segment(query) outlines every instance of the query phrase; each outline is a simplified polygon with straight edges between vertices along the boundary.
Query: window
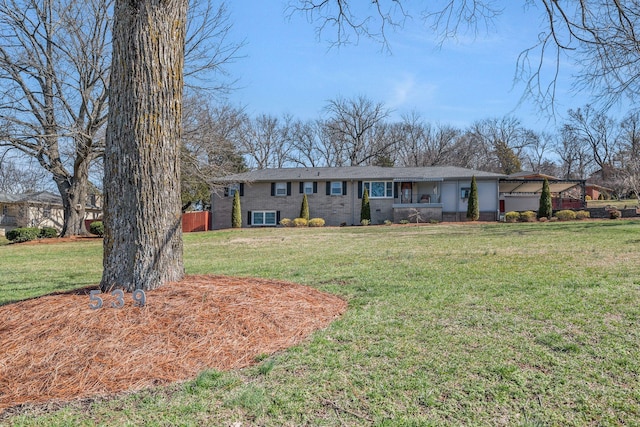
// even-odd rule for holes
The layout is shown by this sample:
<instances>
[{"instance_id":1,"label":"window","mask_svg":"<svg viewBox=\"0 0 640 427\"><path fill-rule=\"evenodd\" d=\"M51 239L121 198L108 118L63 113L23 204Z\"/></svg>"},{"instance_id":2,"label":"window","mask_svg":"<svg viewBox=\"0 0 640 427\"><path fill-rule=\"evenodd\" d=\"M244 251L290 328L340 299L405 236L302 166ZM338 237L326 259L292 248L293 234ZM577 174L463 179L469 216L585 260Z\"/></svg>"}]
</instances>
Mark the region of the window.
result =
<instances>
[{"instance_id":1,"label":"window","mask_svg":"<svg viewBox=\"0 0 640 427\"><path fill-rule=\"evenodd\" d=\"M286 196L287 194L287 186L285 182L277 182L275 188L275 195L278 196Z\"/></svg>"},{"instance_id":2,"label":"window","mask_svg":"<svg viewBox=\"0 0 640 427\"><path fill-rule=\"evenodd\" d=\"M240 186L238 185L240 184L231 184L228 188L228 195L229 197L233 197L234 196L236 191L239 191Z\"/></svg>"},{"instance_id":3,"label":"window","mask_svg":"<svg viewBox=\"0 0 640 427\"><path fill-rule=\"evenodd\" d=\"M470 187L462 187L461 190L461 198L464 199L468 199L470 196Z\"/></svg>"},{"instance_id":4,"label":"window","mask_svg":"<svg viewBox=\"0 0 640 427\"><path fill-rule=\"evenodd\" d=\"M253 211L251 214L251 225L264 226L273 226L277 225L277 215L276 211Z\"/></svg>"},{"instance_id":5,"label":"window","mask_svg":"<svg viewBox=\"0 0 640 427\"><path fill-rule=\"evenodd\" d=\"M51 216L51 208L49 207L44 207L43 210L43 214L44 218L50 218Z\"/></svg>"},{"instance_id":6,"label":"window","mask_svg":"<svg viewBox=\"0 0 640 427\"><path fill-rule=\"evenodd\" d=\"M365 182L364 185L368 192L370 198L393 198L393 181L373 181L371 182Z\"/></svg>"},{"instance_id":7,"label":"window","mask_svg":"<svg viewBox=\"0 0 640 427\"><path fill-rule=\"evenodd\" d=\"M303 185L303 193L306 194L313 194L314 190L314 187L313 182L304 182Z\"/></svg>"},{"instance_id":8,"label":"window","mask_svg":"<svg viewBox=\"0 0 640 427\"><path fill-rule=\"evenodd\" d=\"M342 195L343 193L342 181L333 181L332 183L331 181L331 186L330 195Z\"/></svg>"}]
</instances>

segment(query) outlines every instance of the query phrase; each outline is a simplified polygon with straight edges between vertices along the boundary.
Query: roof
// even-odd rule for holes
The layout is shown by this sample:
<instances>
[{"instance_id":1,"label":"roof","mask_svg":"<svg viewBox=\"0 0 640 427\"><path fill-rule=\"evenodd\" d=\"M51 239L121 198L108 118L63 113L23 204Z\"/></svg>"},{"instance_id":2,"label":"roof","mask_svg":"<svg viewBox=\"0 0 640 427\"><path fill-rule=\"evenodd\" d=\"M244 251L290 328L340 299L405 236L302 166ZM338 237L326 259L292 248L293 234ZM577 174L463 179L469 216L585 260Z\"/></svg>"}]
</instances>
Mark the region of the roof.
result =
<instances>
[{"instance_id":1,"label":"roof","mask_svg":"<svg viewBox=\"0 0 640 427\"><path fill-rule=\"evenodd\" d=\"M500 193L540 193L542 190L544 179L502 179L500 182ZM566 191L574 187L582 184L583 180L548 180L550 193L558 193Z\"/></svg>"},{"instance_id":2,"label":"roof","mask_svg":"<svg viewBox=\"0 0 640 427\"><path fill-rule=\"evenodd\" d=\"M36 192L32 192L19 194L14 194L0 193L0 202L5 203L22 203L45 204L49 204L62 205L62 200L59 195L46 191L40 191Z\"/></svg>"},{"instance_id":3,"label":"roof","mask_svg":"<svg viewBox=\"0 0 640 427\"><path fill-rule=\"evenodd\" d=\"M348 167L325 167L262 169L215 179L220 183L231 182L309 181L316 180L326 181L333 180L359 180L374 179L387 180L432 181L448 179L470 179L474 176L478 179L500 179L506 175L450 166L416 167L391 167L369 166L350 166Z\"/></svg>"},{"instance_id":4,"label":"roof","mask_svg":"<svg viewBox=\"0 0 640 427\"><path fill-rule=\"evenodd\" d=\"M554 176L549 175L536 172L528 171L522 171L518 172L508 175L508 179L542 179L546 178L549 180L558 180L558 178Z\"/></svg>"}]
</instances>

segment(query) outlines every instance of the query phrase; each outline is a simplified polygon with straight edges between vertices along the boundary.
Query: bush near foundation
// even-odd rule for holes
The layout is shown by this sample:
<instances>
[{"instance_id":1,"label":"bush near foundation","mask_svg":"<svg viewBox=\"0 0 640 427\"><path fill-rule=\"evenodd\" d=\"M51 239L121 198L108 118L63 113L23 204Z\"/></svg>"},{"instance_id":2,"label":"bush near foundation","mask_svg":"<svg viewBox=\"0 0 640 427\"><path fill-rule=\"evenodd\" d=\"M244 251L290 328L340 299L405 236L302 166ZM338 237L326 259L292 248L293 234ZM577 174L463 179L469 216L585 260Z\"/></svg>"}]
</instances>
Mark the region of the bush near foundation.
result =
<instances>
[{"instance_id":1,"label":"bush near foundation","mask_svg":"<svg viewBox=\"0 0 640 427\"><path fill-rule=\"evenodd\" d=\"M293 226L296 227L306 227L308 226L308 222L306 219L302 218L295 218L293 221Z\"/></svg>"},{"instance_id":2,"label":"bush near foundation","mask_svg":"<svg viewBox=\"0 0 640 427\"><path fill-rule=\"evenodd\" d=\"M519 221L520 216L519 212L514 211L510 211L505 214L505 221L510 223L514 223L518 221Z\"/></svg>"},{"instance_id":3,"label":"bush near foundation","mask_svg":"<svg viewBox=\"0 0 640 427\"><path fill-rule=\"evenodd\" d=\"M17 243L29 241L37 239L40 233L40 229L35 227L21 227L8 231L6 234L6 238L10 241Z\"/></svg>"},{"instance_id":4,"label":"bush near foundation","mask_svg":"<svg viewBox=\"0 0 640 427\"><path fill-rule=\"evenodd\" d=\"M279 223L281 226L285 227L289 227L293 226L293 222L291 219L287 218L283 218Z\"/></svg>"},{"instance_id":5,"label":"bush near foundation","mask_svg":"<svg viewBox=\"0 0 640 427\"><path fill-rule=\"evenodd\" d=\"M581 210L576 212L576 219L580 220L590 218L590 213L589 211Z\"/></svg>"},{"instance_id":6,"label":"bush near foundation","mask_svg":"<svg viewBox=\"0 0 640 427\"><path fill-rule=\"evenodd\" d=\"M537 213L533 211L524 211L519 214L519 217L520 221L525 222L536 222L537 218Z\"/></svg>"},{"instance_id":7,"label":"bush near foundation","mask_svg":"<svg viewBox=\"0 0 640 427\"><path fill-rule=\"evenodd\" d=\"M103 237L104 235L104 226L102 221L95 221L91 223L90 224L90 230L89 228L90 233Z\"/></svg>"},{"instance_id":8,"label":"bush near foundation","mask_svg":"<svg viewBox=\"0 0 640 427\"><path fill-rule=\"evenodd\" d=\"M313 218L309 220L308 225L310 227L323 227L325 224L325 220L321 218Z\"/></svg>"},{"instance_id":9,"label":"bush near foundation","mask_svg":"<svg viewBox=\"0 0 640 427\"><path fill-rule=\"evenodd\" d=\"M558 219L560 221L566 221L575 220L576 218L576 212L575 212L571 210L560 210L555 213L555 215Z\"/></svg>"},{"instance_id":10,"label":"bush near foundation","mask_svg":"<svg viewBox=\"0 0 640 427\"><path fill-rule=\"evenodd\" d=\"M53 238L58 237L58 230L52 227L44 227L40 230L38 238Z\"/></svg>"}]
</instances>

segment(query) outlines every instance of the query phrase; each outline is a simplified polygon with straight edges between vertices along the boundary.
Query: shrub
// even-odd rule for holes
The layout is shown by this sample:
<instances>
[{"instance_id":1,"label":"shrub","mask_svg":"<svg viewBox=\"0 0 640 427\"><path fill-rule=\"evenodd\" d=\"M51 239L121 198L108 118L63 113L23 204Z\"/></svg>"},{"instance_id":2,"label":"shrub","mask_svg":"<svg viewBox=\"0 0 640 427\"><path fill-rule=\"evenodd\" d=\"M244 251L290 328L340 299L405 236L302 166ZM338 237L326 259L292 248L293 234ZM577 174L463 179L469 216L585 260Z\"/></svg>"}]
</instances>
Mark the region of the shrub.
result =
<instances>
[{"instance_id":1,"label":"shrub","mask_svg":"<svg viewBox=\"0 0 640 427\"><path fill-rule=\"evenodd\" d=\"M6 234L6 238L12 242L17 243L29 241L37 239L39 235L40 231L38 228L32 227L21 227L8 231Z\"/></svg>"},{"instance_id":2,"label":"shrub","mask_svg":"<svg viewBox=\"0 0 640 427\"><path fill-rule=\"evenodd\" d=\"M308 222L306 219L302 218L295 218L293 221L293 226L296 227L306 227L308 226Z\"/></svg>"},{"instance_id":3,"label":"shrub","mask_svg":"<svg viewBox=\"0 0 640 427\"><path fill-rule=\"evenodd\" d=\"M386 219L384 222L385 225L389 226L393 224L394 223L390 220Z\"/></svg>"},{"instance_id":4,"label":"shrub","mask_svg":"<svg viewBox=\"0 0 640 427\"><path fill-rule=\"evenodd\" d=\"M466 218L472 221L477 221L479 218L479 214L478 193L475 175L472 177L469 198L467 208Z\"/></svg>"},{"instance_id":5,"label":"shrub","mask_svg":"<svg viewBox=\"0 0 640 427\"><path fill-rule=\"evenodd\" d=\"M575 220L576 218L576 214L574 211L570 210L561 210L555 213L555 215L559 221L566 221Z\"/></svg>"},{"instance_id":6,"label":"shrub","mask_svg":"<svg viewBox=\"0 0 640 427\"><path fill-rule=\"evenodd\" d=\"M537 216L536 212L532 211L524 211L519 214L519 220L523 222L535 222L537 218Z\"/></svg>"},{"instance_id":7,"label":"shrub","mask_svg":"<svg viewBox=\"0 0 640 427\"><path fill-rule=\"evenodd\" d=\"M590 218L590 213L589 211L581 210L576 212L576 219L580 220Z\"/></svg>"},{"instance_id":8,"label":"shrub","mask_svg":"<svg viewBox=\"0 0 640 427\"><path fill-rule=\"evenodd\" d=\"M518 212L514 211L510 211L505 214L505 221L510 223L514 223L518 221L520 217L520 215Z\"/></svg>"},{"instance_id":9,"label":"shrub","mask_svg":"<svg viewBox=\"0 0 640 427\"><path fill-rule=\"evenodd\" d=\"M310 216L308 203L307 196L305 193L301 204L301 208L299 217L307 220L308 222Z\"/></svg>"},{"instance_id":10,"label":"shrub","mask_svg":"<svg viewBox=\"0 0 640 427\"><path fill-rule=\"evenodd\" d=\"M90 224L90 233L103 237L104 235L104 226L102 221L95 221Z\"/></svg>"},{"instance_id":11,"label":"shrub","mask_svg":"<svg viewBox=\"0 0 640 427\"><path fill-rule=\"evenodd\" d=\"M326 224L325 223L324 219L320 218L313 218L308 221L308 226L311 227L322 227Z\"/></svg>"},{"instance_id":12,"label":"shrub","mask_svg":"<svg viewBox=\"0 0 640 427\"><path fill-rule=\"evenodd\" d=\"M558 217L554 216L553 215L550 219L549 217L549 221L552 222L556 222L558 221Z\"/></svg>"},{"instance_id":13,"label":"shrub","mask_svg":"<svg viewBox=\"0 0 640 427\"><path fill-rule=\"evenodd\" d=\"M401 220L400 219L399 223L404 225L405 224L409 224L409 220L405 219Z\"/></svg>"},{"instance_id":14,"label":"shrub","mask_svg":"<svg viewBox=\"0 0 640 427\"><path fill-rule=\"evenodd\" d=\"M542 192L540 198L538 214L537 213L538 218L545 217L551 217L553 213L552 206L552 202L550 190L548 180L545 178L543 182Z\"/></svg>"},{"instance_id":15,"label":"shrub","mask_svg":"<svg viewBox=\"0 0 640 427\"><path fill-rule=\"evenodd\" d=\"M370 224L370 220L366 219L362 219L360 222L361 225L364 226L368 226Z\"/></svg>"},{"instance_id":16,"label":"shrub","mask_svg":"<svg viewBox=\"0 0 640 427\"><path fill-rule=\"evenodd\" d=\"M239 191L235 191L232 206L232 228L241 228L242 226L241 208Z\"/></svg>"},{"instance_id":17,"label":"shrub","mask_svg":"<svg viewBox=\"0 0 640 427\"><path fill-rule=\"evenodd\" d=\"M585 198L586 201L591 201L592 199L593 198L589 195L586 195Z\"/></svg>"},{"instance_id":18,"label":"shrub","mask_svg":"<svg viewBox=\"0 0 640 427\"><path fill-rule=\"evenodd\" d=\"M52 227L44 227L40 230L39 234L39 238L54 238L58 236L58 230Z\"/></svg>"},{"instance_id":19,"label":"shrub","mask_svg":"<svg viewBox=\"0 0 640 427\"><path fill-rule=\"evenodd\" d=\"M369 197L367 188L365 186L362 197L361 210L361 225L363 220L371 221L370 204Z\"/></svg>"},{"instance_id":20,"label":"shrub","mask_svg":"<svg viewBox=\"0 0 640 427\"><path fill-rule=\"evenodd\" d=\"M545 217L542 217L538 219L540 223L541 222L545 222L549 221L549 218Z\"/></svg>"},{"instance_id":21,"label":"shrub","mask_svg":"<svg viewBox=\"0 0 640 427\"><path fill-rule=\"evenodd\" d=\"M285 227L289 227L293 226L293 222L291 219L287 218L283 218L279 223L281 226Z\"/></svg>"},{"instance_id":22,"label":"shrub","mask_svg":"<svg viewBox=\"0 0 640 427\"><path fill-rule=\"evenodd\" d=\"M622 215L620 210L616 209L612 209L609 211L609 215L610 219L619 219Z\"/></svg>"}]
</instances>

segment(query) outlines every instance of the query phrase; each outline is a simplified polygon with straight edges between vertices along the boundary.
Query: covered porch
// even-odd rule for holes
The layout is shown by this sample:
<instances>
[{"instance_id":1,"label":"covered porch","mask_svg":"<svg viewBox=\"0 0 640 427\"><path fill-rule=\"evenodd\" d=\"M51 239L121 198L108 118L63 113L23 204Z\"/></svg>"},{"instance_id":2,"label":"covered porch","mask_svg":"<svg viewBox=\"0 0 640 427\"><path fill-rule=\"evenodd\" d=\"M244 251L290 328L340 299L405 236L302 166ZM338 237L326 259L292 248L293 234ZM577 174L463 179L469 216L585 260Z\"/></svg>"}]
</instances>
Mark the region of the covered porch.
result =
<instances>
[{"instance_id":1,"label":"covered porch","mask_svg":"<svg viewBox=\"0 0 640 427\"><path fill-rule=\"evenodd\" d=\"M393 219L395 223L405 220L412 222L428 222L433 220L442 221L443 205L441 201L443 179L413 178L415 179L398 179L393 181L396 189L396 201L393 205Z\"/></svg>"}]
</instances>

